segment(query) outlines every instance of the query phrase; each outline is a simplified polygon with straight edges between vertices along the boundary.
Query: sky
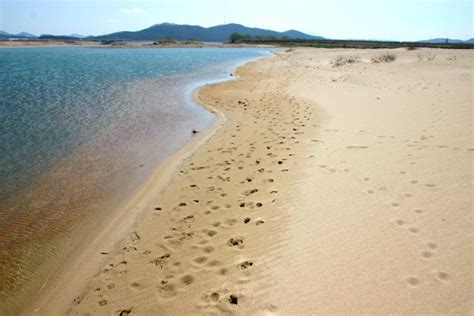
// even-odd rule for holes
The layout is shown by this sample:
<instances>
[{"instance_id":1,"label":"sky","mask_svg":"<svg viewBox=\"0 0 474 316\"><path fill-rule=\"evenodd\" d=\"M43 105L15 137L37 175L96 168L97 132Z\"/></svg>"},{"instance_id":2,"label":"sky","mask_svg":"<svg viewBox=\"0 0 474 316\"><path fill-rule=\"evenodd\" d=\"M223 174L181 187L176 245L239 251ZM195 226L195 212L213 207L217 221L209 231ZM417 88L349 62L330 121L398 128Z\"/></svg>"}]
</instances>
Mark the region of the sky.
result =
<instances>
[{"instance_id":1,"label":"sky","mask_svg":"<svg viewBox=\"0 0 474 316\"><path fill-rule=\"evenodd\" d=\"M134 31L165 22L180 24L200 25L206 27L228 23L237 23L252 27L257 27L281 31L293 29L328 38L343 39L418 40L434 38L455 38L464 40L474 37L473 31L474 0L289 0L285 1L273 0L106 0L0 0L0 30L11 33L28 32L36 35L45 34L64 34L101 35L123 30Z\"/></svg>"}]
</instances>

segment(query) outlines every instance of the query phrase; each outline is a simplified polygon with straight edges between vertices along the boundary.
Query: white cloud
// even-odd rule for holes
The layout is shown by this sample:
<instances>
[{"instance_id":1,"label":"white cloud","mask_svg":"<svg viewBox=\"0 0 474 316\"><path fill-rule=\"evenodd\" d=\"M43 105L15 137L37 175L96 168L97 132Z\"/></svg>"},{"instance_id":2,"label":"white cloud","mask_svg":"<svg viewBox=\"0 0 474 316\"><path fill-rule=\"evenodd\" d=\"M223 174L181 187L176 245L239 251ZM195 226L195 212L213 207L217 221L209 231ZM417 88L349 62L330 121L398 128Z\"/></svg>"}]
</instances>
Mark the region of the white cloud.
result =
<instances>
[{"instance_id":1,"label":"white cloud","mask_svg":"<svg viewBox=\"0 0 474 316\"><path fill-rule=\"evenodd\" d=\"M145 12L145 10L141 8L127 8L125 9L121 9L120 11L124 14L131 15L140 14Z\"/></svg>"}]
</instances>

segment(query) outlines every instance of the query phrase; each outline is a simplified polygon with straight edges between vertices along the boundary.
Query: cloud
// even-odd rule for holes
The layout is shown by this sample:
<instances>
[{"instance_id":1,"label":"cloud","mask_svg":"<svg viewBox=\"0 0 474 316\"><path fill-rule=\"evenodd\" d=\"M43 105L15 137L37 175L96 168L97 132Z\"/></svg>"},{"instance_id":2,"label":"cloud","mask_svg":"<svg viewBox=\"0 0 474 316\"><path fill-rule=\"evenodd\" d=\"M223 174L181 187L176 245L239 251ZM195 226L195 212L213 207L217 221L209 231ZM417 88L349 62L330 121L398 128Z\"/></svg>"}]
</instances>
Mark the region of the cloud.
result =
<instances>
[{"instance_id":1,"label":"cloud","mask_svg":"<svg viewBox=\"0 0 474 316\"><path fill-rule=\"evenodd\" d=\"M125 9L121 9L120 11L124 14L131 15L140 14L145 12L145 10L141 8L127 8Z\"/></svg>"}]
</instances>

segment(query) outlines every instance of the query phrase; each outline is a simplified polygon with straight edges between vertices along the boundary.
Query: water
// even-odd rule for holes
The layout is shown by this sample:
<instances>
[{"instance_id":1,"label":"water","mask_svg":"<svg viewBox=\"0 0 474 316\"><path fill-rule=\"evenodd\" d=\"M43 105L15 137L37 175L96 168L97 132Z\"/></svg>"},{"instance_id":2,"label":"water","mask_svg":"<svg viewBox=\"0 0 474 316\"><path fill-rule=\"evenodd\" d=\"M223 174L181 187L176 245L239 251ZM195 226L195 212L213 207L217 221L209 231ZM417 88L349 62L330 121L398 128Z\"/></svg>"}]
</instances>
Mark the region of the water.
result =
<instances>
[{"instance_id":1,"label":"water","mask_svg":"<svg viewBox=\"0 0 474 316\"><path fill-rule=\"evenodd\" d=\"M258 49L185 49L127 48L115 49L80 47L0 48L0 277L0 305L11 312L21 297L28 296L46 281L80 239L76 235L93 230L95 220L109 213L136 190L158 164L192 137L191 130L203 130L213 119L209 112L191 102L191 92L199 83L227 79L230 68L242 62L262 56L268 52Z\"/></svg>"}]
</instances>

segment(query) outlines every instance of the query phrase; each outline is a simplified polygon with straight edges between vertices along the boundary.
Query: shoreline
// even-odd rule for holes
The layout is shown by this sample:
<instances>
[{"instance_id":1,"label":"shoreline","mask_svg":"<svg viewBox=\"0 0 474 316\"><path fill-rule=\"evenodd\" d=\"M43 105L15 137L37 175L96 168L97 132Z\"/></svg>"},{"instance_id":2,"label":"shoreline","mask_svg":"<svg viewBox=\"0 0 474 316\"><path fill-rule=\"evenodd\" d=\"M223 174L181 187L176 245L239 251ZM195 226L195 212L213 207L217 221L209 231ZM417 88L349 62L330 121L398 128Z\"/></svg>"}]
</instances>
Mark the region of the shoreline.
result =
<instances>
[{"instance_id":1,"label":"shoreline","mask_svg":"<svg viewBox=\"0 0 474 316\"><path fill-rule=\"evenodd\" d=\"M164 191L168 190L170 183L169 179L178 166L181 166L188 161L195 155L200 155L195 151L202 150L202 145L217 137L219 131L225 127L226 116L224 111L216 109L207 98L208 93L203 90L211 90L215 87L224 87L249 78L240 76L240 72L247 72L260 62L273 58L279 54L275 53L269 56L264 56L235 66L232 71L233 77L223 81L203 85L194 91L193 96L194 100L213 114L219 116L220 120L216 121L216 125L197 135L203 138L199 143L192 142L168 159L159 169L164 171L166 175L157 172L144 186L142 193L126 206L121 208L122 212L131 208L140 209L133 219L127 218L126 214L123 214L122 221L126 222L124 229L116 232L112 236L108 236L104 239L97 237L96 241L111 245L107 247L101 245L96 247L92 246L87 247L87 252L81 257L91 265L89 257L97 257L97 253L105 248L109 248L118 242L128 243L127 236L132 239L141 239L141 233L136 235L137 225L151 215L145 213L146 209L156 209L152 200L159 200L162 196ZM74 268L65 268L66 272L60 275L68 276L67 271L75 271L75 267L80 266L82 272L73 277L81 280L74 287L75 279L69 282L51 292L31 309L26 310L23 314L28 314L32 311L43 314L70 312L70 304L81 304L83 296L78 289L83 285L84 271L89 272L87 279L95 278L98 272L92 277L94 269L84 268L83 261L74 263ZM103 265L110 260L109 254L120 252L120 246L115 245L112 251L108 252L106 256L92 265L96 267ZM259 225L265 221L257 219L253 224ZM100 235L107 235L109 231L105 228ZM143 198L146 196L154 197L152 199ZM169 161L172 167L167 166ZM111 222L110 227L116 224ZM41 305L41 309L35 308ZM176 156L181 157L176 160ZM233 226L233 221L229 224ZM189 146L189 150L185 149Z\"/></svg>"},{"instance_id":2,"label":"shoreline","mask_svg":"<svg viewBox=\"0 0 474 316\"><path fill-rule=\"evenodd\" d=\"M71 42L58 40L36 41L14 41L0 40L0 48L16 48L39 47L62 47L66 46L77 47L111 48L190 48L279 48L279 46L262 44L250 44L242 43L234 44L217 42L213 43L206 42L200 43L186 43L164 44L150 44L151 41L123 43L124 44L103 44L102 41L73 41Z\"/></svg>"},{"instance_id":3,"label":"shoreline","mask_svg":"<svg viewBox=\"0 0 474 316\"><path fill-rule=\"evenodd\" d=\"M158 167L150 178L146 180L138 191L120 207L118 212L114 215L112 220L106 227L99 230L91 245L84 246L84 249L76 249L72 255L76 259L71 259L64 263L54 277L43 287L45 292L39 295L32 307L21 312L21 314L26 315L39 312L44 314L45 310L37 306L48 306L47 302L56 295L62 297L67 296L73 298L78 291L83 287L83 280L85 273L88 279L96 273L98 267L106 261L106 256L98 257L97 253L109 253L113 252L115 244L127 233L132 233L134 223L139 217L145 207L149 202L147 198L151 193L154 197L157 194L155 190L161 191L165 188L173 173L183 160L193 153L193 151L207 141L220 127L225 122L225 118L217 112L211 112L215 117L215 121L208 127L197 135L183 147L169 157ZM139 211L132 215L127 212L132 209L139 209ZM77 271L81 271L81 275L73 275ZM55 305L54 308L61 308L61 306ZM78 284L74 286L70 284Z\"/></svg>"},{"instance_id":4,"label":"shoreline","mask_svg":"<svg viewBox=\"0 0 474 316\"><path fill-rule=\"evenodd\" d=\"M192 155L194 151L208 141L225 123L226 119L224 115L215 108L200 101L198 91L206 86L241 79L234 74L238 68L244 65L261 59L274 57L272 53L246 61L240 62L229 69L231 77L199 84L192 90L189 102L193 102L208 111L214 118L211 124L195 135L178 150L159 164L151 176L147 178L137 191L118 207L118 211L114 213L111 221L102 218L104 225L96 228L93 240L86 240L92 243L87 245L85 241L81 242L82 247L77 248L69 255L75 259L70 259L63 263L50 280L41 287L39 296L33 300L33 305L19 312L24 315L40 312L44 312L41 307L48 304L52 297L59 295L64 296L66 292L71 298L75 297L70 293L77 293L84 285L83 279L85 274L87 279L92 277L99 266L106 260L106 256L97 256L98 253L112 253L116 243L133 230L134 223L138 220L152 197L159 196L170 181L171 176L185 159ZM126 212L132 209L136 209L132 215ZM74 275L76 271L83 271L78 275Z\"/></svg>"}]
</instances>

